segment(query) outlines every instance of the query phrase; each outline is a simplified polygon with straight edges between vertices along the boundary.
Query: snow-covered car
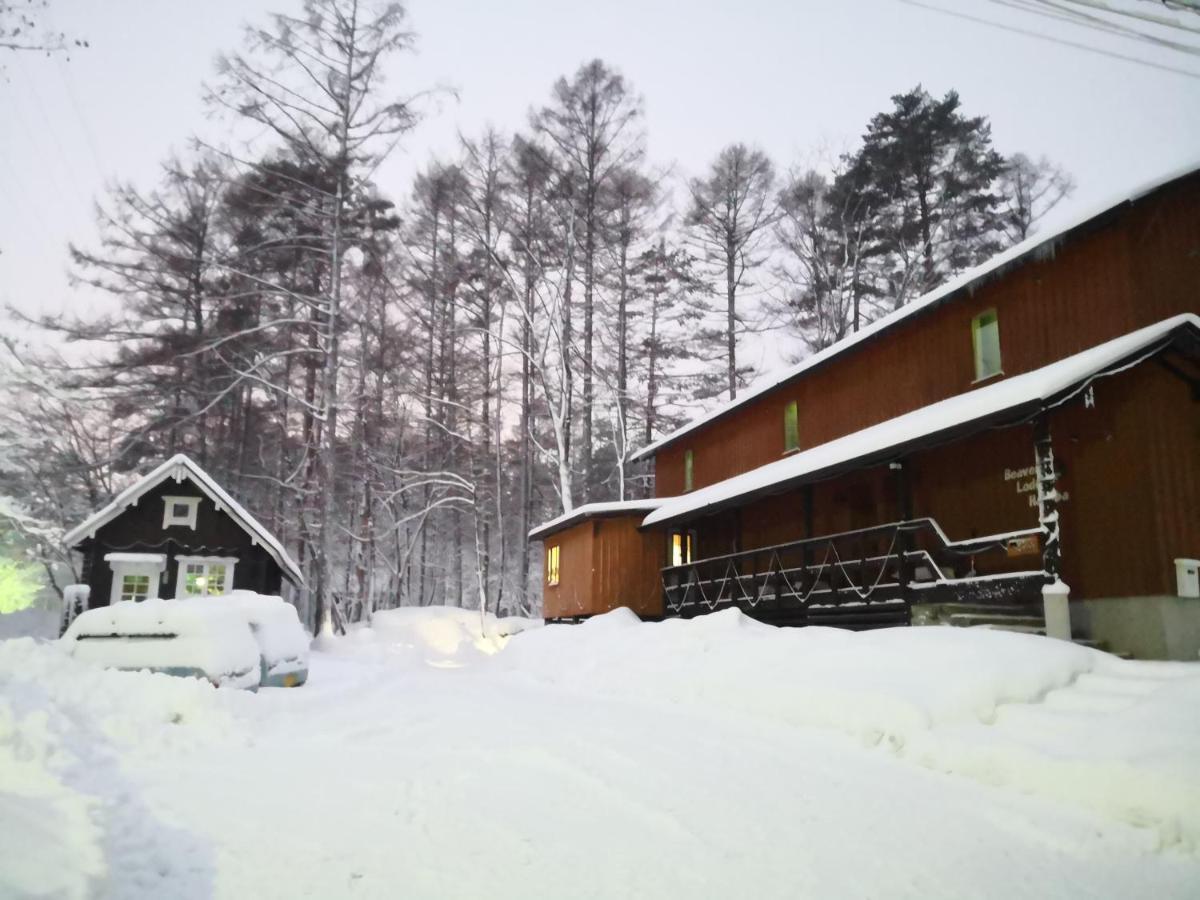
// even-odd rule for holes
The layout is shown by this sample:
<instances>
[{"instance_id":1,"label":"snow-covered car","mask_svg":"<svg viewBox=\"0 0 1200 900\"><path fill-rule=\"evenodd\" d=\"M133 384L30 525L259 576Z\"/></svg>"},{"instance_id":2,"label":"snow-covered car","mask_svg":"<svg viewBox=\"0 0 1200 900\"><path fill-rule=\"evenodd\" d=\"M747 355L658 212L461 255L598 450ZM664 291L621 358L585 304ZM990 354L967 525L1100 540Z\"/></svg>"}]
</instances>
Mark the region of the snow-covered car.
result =
<instances>
[{"instance_id":1,"label":"snow-covered car","mask_svg":"<svg viewBox=\"0 0 1200 900\"><path fill-rule=\"evenodd\" d=\"M245 618L234 609L175 600L152 599L140 602L123 602L82 612L72 623L59 643L72 657L107 667L128 670L148 670L172 675L203 678L217 686L256 689L261 681L261 655L259 646Z\"/></svg>"},{"instance_id":2,"label":"snow-covered car","mask_svg":"<svg viewBox=\"0 0 1200 900\"><path fill-rule=\"evenodd\" d=\"M276 596L261 595L251 591L234 590L231 594L213 597L191 598L181 602L228 611L244 620L248 625L260 651L260 685L272 687L293 687L302 685L307 681L310 637L301 624L295 607Z\"/></svg>"}]
</instances>

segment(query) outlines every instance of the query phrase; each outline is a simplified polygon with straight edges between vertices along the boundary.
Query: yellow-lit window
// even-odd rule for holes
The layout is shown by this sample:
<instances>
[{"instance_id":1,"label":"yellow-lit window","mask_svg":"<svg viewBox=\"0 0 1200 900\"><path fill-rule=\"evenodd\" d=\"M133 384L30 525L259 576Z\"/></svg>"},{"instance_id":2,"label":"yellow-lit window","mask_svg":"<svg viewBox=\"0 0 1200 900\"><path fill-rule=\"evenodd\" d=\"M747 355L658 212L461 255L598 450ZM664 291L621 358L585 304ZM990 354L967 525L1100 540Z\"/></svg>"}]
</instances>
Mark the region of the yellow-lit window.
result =
<instances>
[{"instance_id":1,"label":"yellow-lit window","mask_svg":"<svg viewBox=\"0 0 1200 900\"><path fill-rule=\"evenodd\" d=\"M998 317L995 308L975 316L972 322L972 338L974 355L975 377L977 381L1002 373Z\"/></svg>"},{"instance_id":2,"label":"yellow-lit window","mask_svg":"<svg viewBox=\"0 0 1200 900\"><path fill-rule=\"evenodd\" d=\"M671 536L671 566L677 566L690 564L693 558L694 532L673 532Z\"/></svg>"},{"instance_id":3,"label":"yellow-lit window","mask_svg":"<svg viewBox=\"0 0 1200 900\"><path fill-rule=\"evenodd\" d=\"M788 452L798 449L799 445L798 401L792 400L786 406L784 412L784 451Z\"/></svg>"},{"instance_id":4,"label":"yellow-lit window","mask_svg":"<svg viewBox=\"0 0 1200 900\"><path fill-rule=\"evenodd\" d=\"M694 484L694 459L693 450L689 449L685 451L684 466L684 491L687 492L693 490Z\"/></svg>"},{"instance_id":5,"label":"yellow-lit window","mask_svg":"<svg viewBox=\"0 0 1200 900\"><path fill-rule=\"evenodd\" d=\"M547 549L546 568L546 580L547 584L552 586L559 584L560 572L560 548L557 544Z\"/></svg>"}]
</instances>

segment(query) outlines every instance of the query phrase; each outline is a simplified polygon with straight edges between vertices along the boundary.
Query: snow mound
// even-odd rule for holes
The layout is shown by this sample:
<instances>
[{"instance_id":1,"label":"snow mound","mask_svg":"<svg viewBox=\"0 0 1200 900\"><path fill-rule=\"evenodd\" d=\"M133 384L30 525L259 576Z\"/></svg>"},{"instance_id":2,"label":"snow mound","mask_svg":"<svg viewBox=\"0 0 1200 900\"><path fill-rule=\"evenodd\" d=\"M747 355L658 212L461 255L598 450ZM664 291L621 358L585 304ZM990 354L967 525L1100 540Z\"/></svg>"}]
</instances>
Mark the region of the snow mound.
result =
<instances>
[{"instance_id":1,"label":"snow mound","mask_svg":"<svg viewBox=\"0 0 1200 900\"><path fill-rule=\"evenodd\" d=\"M100 670L70 658L59 646L22 638L0 642L0 822L4 823L0 852L0 897L48 896L70 898L95 896L103 879L117 877L147 885L168 877L178 855L164 846L167 832L143 806L120 788L125 781L120 758L174 757L179 753L221 738L231 730L233 719L208 683L156 674ZM105 862L115 847L138 846L135 861L121 873L111 872Z\"/></svg>"},{"instance_id":2,"label":"snow mound","mask_svg":"<svg viewBox=\"0 0 1200 900\"><path fill-rule=\"evenodd\" d=\"M554 626L517 637L496 662L515 673L580 695L600 693L623 699L641 698L696 707L711 715L748 717L790 727L815 727L843 732L868 747L878 747L929 768L1082 804L1128 823L1156 828L1163 845L1200 846L1200 665L1127 662L1089 648L1037 636L985 629L897 628L860 633L820 627L792 629L761 625L733 609L688 620L633 624L626 609L574 626Z\"/></svg>"},{"instance_id":3,"label":"snow mound","mask_svg":"<svg viewBox=\"0 0 1200 900\"><path fill-rule=\"evenodd\" d=\"M480 656L492 655L504 647L513 635L542 626L542 621L517 617L499 617L487 612L481 619L480 611L453 607L436 606L432 607L404 607L374 612L369 623L353 627L343 642L335 642L333 652L375 652L391 655L400 654L435 662L459 664Z\"/></svg>"}]
</instances>

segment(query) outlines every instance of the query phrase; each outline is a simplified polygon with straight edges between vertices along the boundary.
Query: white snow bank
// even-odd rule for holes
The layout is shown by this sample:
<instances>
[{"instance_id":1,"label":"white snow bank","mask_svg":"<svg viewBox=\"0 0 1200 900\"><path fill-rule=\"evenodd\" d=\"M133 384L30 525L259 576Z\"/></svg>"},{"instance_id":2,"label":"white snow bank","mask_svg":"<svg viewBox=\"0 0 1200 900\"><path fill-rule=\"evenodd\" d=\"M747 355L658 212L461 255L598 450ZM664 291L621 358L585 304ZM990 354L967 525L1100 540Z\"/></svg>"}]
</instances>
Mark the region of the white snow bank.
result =
<instances>
[{"instance_id":1,"label":"white snow bank","mask_svg":"<svg viewBox=\"0 0 1200 900\"><path fill-rule=\"evenodd\" d=\"M956 773L1080 803L1129 823L1156 827L1164 845L1200 846L1200 665L1131 663L1071 643L988 629L928 628L888 629L863 633L823 628L785 629L762 625L733 610L692 619L643 624L625 609L573 626L552 626L515 639L498 661L515 672L575 692L647 698L793 725L835 729L933 769Z\"/></svg>"},{"instance_id":2,"label":"white snow bank","mask_svg":"<svg viewBox=\"0 0 1200 900\"><path fill-rule=\"evenodd\" d=\"M432 662L458 663L460 656L476 657L493 654L505 646L512 635L542 626L541 620L512 617L497 617L489 612L481 618L480 611L453 607L436 606L432 607L405 607L376 611L368 624L354 626L344 641L335 643L334 652L341 650L348 652L374 651L385 654L400 653L419 657Z\"/></svg>"},{"instance_id":3,"label":"white snow bank","mask_svg":"<svg viewBox=\"0 0 1200 900\"><path fill-rule=\"evenodd\" d=\"M86 611L75 619L59 642L65 651L77 659L119 669L198 669L215 682L236 687L250 687L259 684L259 650L246 619L235 608L175 600L150 599L142 602L123 602Z\"/></svg>"},{"instance_id":4,"label":"white snow bank","mask_svg":"<svg viewBox=\"0 0 1200 900\"><path fill-rule=\"evenodd\" d=\"M217 693L205 682L153 674L98 670L69 658L59 646L25 638L0 642L0 897L37 897L76 898L98 896L100 880L115 876L105 864L114 844L136 844L140 852L120 877L128 882L140 865L139 881L159 881L160 896L170 895L163 883L176 863L163 845L163 826L122 788L124 778L117 759L136 755L169 757L216 739L231 729L231 716L216 704Z\"/></svg>"}]
</instances>

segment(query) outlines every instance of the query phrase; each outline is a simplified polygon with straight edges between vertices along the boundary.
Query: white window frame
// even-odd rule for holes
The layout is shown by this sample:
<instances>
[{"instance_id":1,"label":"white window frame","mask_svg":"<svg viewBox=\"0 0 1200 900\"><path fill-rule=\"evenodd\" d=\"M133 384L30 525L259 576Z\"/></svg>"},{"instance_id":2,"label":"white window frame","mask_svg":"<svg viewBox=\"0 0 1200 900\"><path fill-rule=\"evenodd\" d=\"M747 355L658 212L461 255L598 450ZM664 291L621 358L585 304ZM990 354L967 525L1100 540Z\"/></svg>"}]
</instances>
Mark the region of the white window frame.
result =
<instances>
[{"instance_id":1,"label":"white window frame","mask_svg":"<svg viewBox=\"0 0 1200 900\"><path fill-rule=\"evenodd\" d=\"M186 592L186 578L188 565L204 565L204 573L203 577L207 580L210 567L214 565L225 565L226 573L225 594L231 593L233 589L235 567L239 560L235 557L195 556L188 555L177 555L175 559L176 563L176 576L175 599L209 596L207 589L201 594L190 594Z\"/></svg>"},{"instance_id":2,"label":"white window frame","mask_svg":"<svg viewBox=\"0 0 1200 900\"><path fill-rule=\"evenodd\" d=\"M197 522L198 508L201 498L192 496L163 496L165 502L163 523L164 528L175 526L184 526L194 530ZM174 516L174 508L176 504L185 505L189 508L187 515L183 517Z\"/></svg>"},{"instance_id":3,"label":"white window frame","mask_svg":"<svg viewBox=\"0 0 1200 900\"><path fill-rule=\"evenodd\" d=\"M161 576L166 567L166 556L161 554L111 553L105 556L105 561L109 563L112 573L112 582L109 601L113 606L121 601L123 581L126 576L148 576L150 589L146 599L159 599L161 583Z\"/></svg>"}]
</instances>

